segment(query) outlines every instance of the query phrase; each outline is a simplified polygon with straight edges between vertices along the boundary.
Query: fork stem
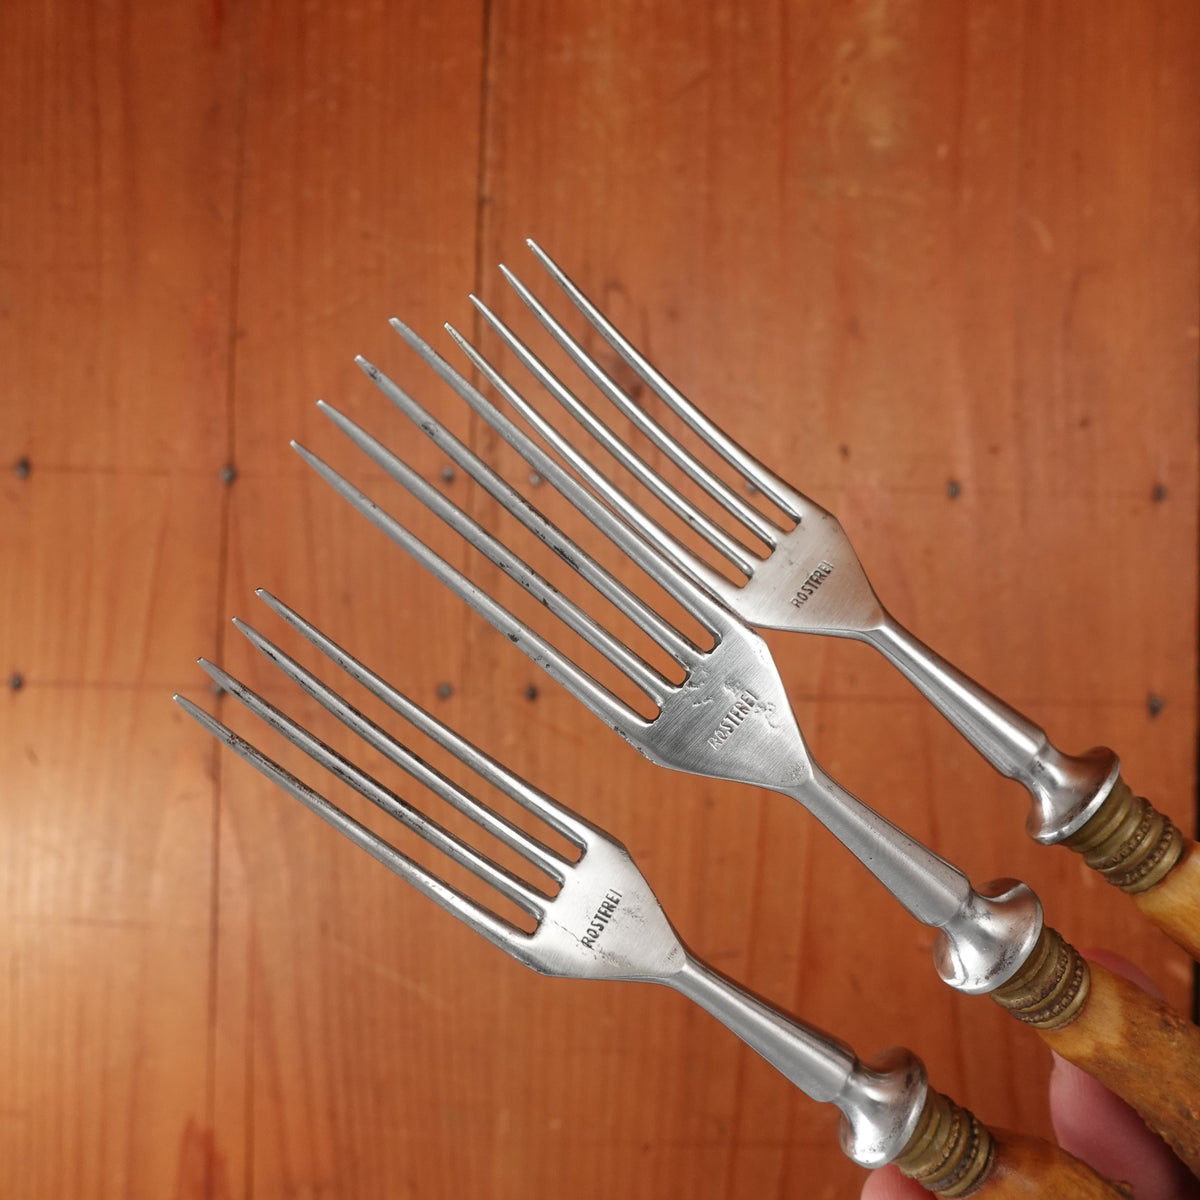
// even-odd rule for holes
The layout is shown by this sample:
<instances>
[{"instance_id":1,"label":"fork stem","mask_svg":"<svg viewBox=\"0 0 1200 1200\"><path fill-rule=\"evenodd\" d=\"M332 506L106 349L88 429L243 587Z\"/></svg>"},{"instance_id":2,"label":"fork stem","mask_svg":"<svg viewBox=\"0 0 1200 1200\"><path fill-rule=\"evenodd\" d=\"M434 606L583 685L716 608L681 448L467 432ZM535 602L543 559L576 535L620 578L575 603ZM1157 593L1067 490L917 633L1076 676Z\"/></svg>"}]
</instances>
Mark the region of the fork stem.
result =
<instances>
[{"instance_id":1,"label":"fork stem","mask_svg":"<svg viewBox=\"0 0 1200 1200\"><path fill-rule=\"evenodd\" d=\"M880 650L998 771L1022 784L1032 795L1033 805L1027 821L1027 831L1039 844L1061 843L1084 826L1104 802L1119 776L1119 759L1110 749L1100 747L1078 756L1064 754L1051 744L1044 730L953 666L885 612L879 624L857 636Z\"/></svg>"},{"instance_id":2,"label":"fork stem","mask_svg":"<svg viewBox=\"0 0 1200 1200\"><path fill-rule=\"evenodd\" d=\"M862 1166L874 1168L892 1161L933 1194L950 1198L976 1196L983 1200L1020 1200L1032 1196L1054 1196L1066 1200L1129 1200L1123 1186L1111 1184L1061 1150L1037 1139L992 1133L967 1111L928 1085L924 1063L908 1049L892 1048L865 1064L843 1043L781 1011L688 953L679 972L660 980L699 1004L813 1099L834 1104L842 1114L839 1137L843 1152Z\"/></svg>"},{"instance_id":3,"label":"fork stem","mask_svg":"<svg viewBox=\"0 0 1200 1200\"><path fill-rule=\"evenodd\" d=\"M800 783L777 789L802 804L866 867L916 920L939 931L934 950L934 964L944 982L968 994L987 993L1002 985L1024 964L1036 943L1043 924L1040 902L1028 886L1013 880L998 880L977 891L963 872L861 802L813 763L811 774Z\"/></svg>"},{"instance_id":4,"label":"fork stem","mask_svg":"<svg viewBox=\"0 0 1200 1200\"><path fill-rule=\"evenodd\" d=\"M689 953L680 971L662 981L700 1005L815 1101L832 1103L842 1112L841 1144L848 1156L863 1166L874 1167L892 1161L910 1141L922 1112L928 1088L923 1063L908 1050L894 1049L868 1065L862 1063L848 1046L827 1034L788 1015Z\"/></svg>"}]
</instances>

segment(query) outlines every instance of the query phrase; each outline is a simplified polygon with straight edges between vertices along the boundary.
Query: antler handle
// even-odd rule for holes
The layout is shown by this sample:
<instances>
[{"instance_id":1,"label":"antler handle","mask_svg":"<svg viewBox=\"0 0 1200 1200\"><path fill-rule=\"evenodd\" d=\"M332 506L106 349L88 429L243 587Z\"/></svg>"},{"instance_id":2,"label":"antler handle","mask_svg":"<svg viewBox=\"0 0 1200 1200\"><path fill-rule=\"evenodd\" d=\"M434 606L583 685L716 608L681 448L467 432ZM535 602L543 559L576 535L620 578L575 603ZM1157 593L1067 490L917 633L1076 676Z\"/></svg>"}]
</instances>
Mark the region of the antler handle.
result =
<instances>
[{"instance_id":1,"label":"antler handle","mask_svg":"<svg viewBox=\"0 0 1200 1200\"><path fill-rule=\"evenodd\" d=\"M1149 890L1136 895L1134 899L1139 909L1162 930L1195 959L1200 960L1200 858L1195 840L1184 839L1183 853L1177 864L1163 881Z\"/></svg>"},{"instance_id":2,"label":"antler handle","mask_svg":"<svg viewBox=\"0 0 1200 1200\"><path fill-rule=\"evenodd\" d=\"M1165 1140L1194 1173L1200 1174L1200 1030L1161 1002L1099 964L1087 961L1055 931L1047 926L1027 963L1010 981L991 995L1017 1018L1033 1026L1052 1049L1100 1081L1134 1107L1152 1129Z\"/></svg>"},{"instance_id":3,"label":"antler handle","mask_svg":"<svg viewBox=\"0 0 1200 1200\"><path fill-rule=\"evenodd\" d=\"M988 1130L973 1114L939 1092L929 1089L919 1122L912 1138L894 1161L901 1171L933 1193L946 1198L978 1197L982 1200L1015 1200L1039 1195L1064 1200L1130 1200L1131 1194L1124 1186L1112 1183L1069 1154L1041 1139Z\"/></svg>"},{"instance_id":4,"label":"antler handle","mask_svg":"<svg viewBox=\"0 0 1200 1200\"><path fill-rule=\"evenodd\" d=\"M1065 841L1066 845L1082 855L1086 863L1114 885L1131 894L1140 910L1192 956L1200 960L1200 863L1195 842L1184 837L1175 825L1144 798L1135 796L1122 777L1118 777L1103 804L1082 828Z\"/></svg>"}]
</instances>

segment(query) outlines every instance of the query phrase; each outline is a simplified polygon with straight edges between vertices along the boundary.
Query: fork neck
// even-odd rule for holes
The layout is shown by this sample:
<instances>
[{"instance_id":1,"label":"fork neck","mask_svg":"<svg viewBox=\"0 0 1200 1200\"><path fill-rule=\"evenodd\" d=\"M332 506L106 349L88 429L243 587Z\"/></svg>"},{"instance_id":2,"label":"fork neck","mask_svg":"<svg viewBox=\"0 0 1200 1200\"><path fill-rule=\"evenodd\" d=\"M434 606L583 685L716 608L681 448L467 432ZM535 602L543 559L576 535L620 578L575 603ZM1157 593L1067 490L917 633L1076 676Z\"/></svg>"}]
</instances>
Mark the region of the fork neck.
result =
<instances>
[{"instance_id":1,"label":"fork neck","mask_svg":"<svg viewBox=\"0 0 1200 1200\"><path fill-rule=\"evenodd\" d=\"M792 1017L687 952L683 968L663 981L708 1011L812 1099L833 1104L843 1113L841 1139L844 1152L861 1165L875 1167L891 1161L905 1147L919 1118L927 1090L924 1067L908 1050L895 1050L868 1066L861 1063L851 1048L827 1034Z\"/></svg>"},{"instance_id":2,"label":"fork neck","mask_svg":"<svg viewBox=\"0 0 1200 1200\"><path fill-rule=\"evenodd\" d=\"M938 655L885 611L877 625L857 635L883 653L998 771L1024 785L1034 802L1026 825L1031 836L1041 844L1057 844L1083 826L1107 797L1120 769L1115 753L1102 747L1077 756L1063 753L1051 744L1044 730Z\"/></svg>"},{"instance_id":3,"label":"fork neck","mask_svg":"<svg viewBox=\"0 0 1200 1200\"><path fill-rule=\"evenodd\" d=\"M813 764L811 775L800 786L782 790L808 808L913 917L939 931L934 950L935 967L943 980L955 989L974 994L990 992L1010 978L1031 954L1042 926L1041 904L1028 886L1015 880L997 880L976 890L963 872L870 808Z\"/></svg>"}]
</instances>

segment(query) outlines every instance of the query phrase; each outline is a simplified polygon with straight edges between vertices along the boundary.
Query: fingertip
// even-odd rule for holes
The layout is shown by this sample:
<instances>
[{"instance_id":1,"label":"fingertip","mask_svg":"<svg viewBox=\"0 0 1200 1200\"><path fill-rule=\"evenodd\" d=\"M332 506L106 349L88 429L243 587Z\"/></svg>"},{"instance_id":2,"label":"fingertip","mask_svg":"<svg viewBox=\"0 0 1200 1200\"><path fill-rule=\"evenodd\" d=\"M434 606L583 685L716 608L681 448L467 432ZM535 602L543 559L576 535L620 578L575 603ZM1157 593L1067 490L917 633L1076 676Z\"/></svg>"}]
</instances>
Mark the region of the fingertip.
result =
<instances>
[{"instance_id":1,"label":"fingertip","mask_svg":"<svg viewBox=\"0 0 1200 1200\"><path fill-rule=\"evenodd\" d=\"M1049 1095L1052 1123L1061 1148L1095 1168L1102 1176L1131 1183L1139 1200L1173 1200L1196 1195L1196 1183L1181 1162L1130 1106L1082 1070L1055 1054L1049 1084Z\"/></svg>"},{"instance_id":2,"label":"fingertip","mask_svg":"<svg viewBox=\"0 0 1200 1200\"><path fill-rule=\"evenodd\" d=\"M1098 948L1085 948L1082 952L1085 958L1106 968L1113 973L1133 983L1159 1001L1165 1001L1165 996L1158 984L1140 968L1126 958L1111 951Z\"/></svg>"},{"instance_id":3,"label":"fingertip","mask_svg":"<svg viewBox=\"0 0 1200 1200\"><path fill-rule=\"evenodd\" d=\"M861 1193L861 1200L928 1200L930 1194L918 1184L904 1176L894 1165L889 1165L870 1172Z\"/></svg>"}]
</instances>

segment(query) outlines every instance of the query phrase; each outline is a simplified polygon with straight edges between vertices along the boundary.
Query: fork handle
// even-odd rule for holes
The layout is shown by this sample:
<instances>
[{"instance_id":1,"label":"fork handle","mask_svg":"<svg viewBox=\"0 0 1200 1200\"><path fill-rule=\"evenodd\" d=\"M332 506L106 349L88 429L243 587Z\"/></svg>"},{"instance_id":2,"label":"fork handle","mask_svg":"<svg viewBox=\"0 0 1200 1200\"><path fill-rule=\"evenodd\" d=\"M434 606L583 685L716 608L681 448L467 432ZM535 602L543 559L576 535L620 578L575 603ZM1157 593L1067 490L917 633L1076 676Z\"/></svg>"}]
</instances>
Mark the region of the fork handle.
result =
<instances>
[{"instance_id":1,"label":"fork handle","mask_svg":"<svg viewBox=\"0 0 1200 1200\"><path fill-rule=\"evenodd\" d=\"M1127 1185L1107 1180L1081 1161L1047 1141L1026 1135L997 1131L995 1163L991 1173L976 1192L969 1194L984 1200L1028 1200L1032 1197L1062 1198L1066 1200L1133 1200L1133 1192Z\"/></svg>"},{"instance_id":2,"label":"fork handle","mask_svg":"<svg viewBox=\"0 0 1200 1200\"><path fill-rule=\"evenodd\" d=\"M1116 757L1110 750L1098 749L1081 756L1065 755L1051 744L1045 731L932 650L885 611L877 625L859 635L887 657L997 771L1023 784L1035 802L1026 826L1032 838L1044 844L1057 844L1079 828L1095 810L1116 777Z\"/></svg>"},{"instance_id":3,"label":"fork handle","mask_svg":"<svg viewBox=\"0 0 1200 1200\"><path fill-rule=\"evenodd\" d=\"M1052 1049L1099 1080L1136 1109L1149 1126L1161 1136L1194 1173L1200 1175L1200 1030L1163 1003L1099 964L1086 960L1052 928L1045 927L1033 954L1011 980L992 993L993 998L1018 1019L1033 1026Z\"/></svg>"},{"instance_id":4,"label":"fork handle","mask_svg":"<svg viewBox=\"0 0 1200 1200\"><path fill-rule=\"evenodd\" d=\"M1060 1197L1064 1200L1131 1200L1132 1194L1124 1185L1112 1183L1057 1146L1039 1138L988 1129L973 1114L939 1092L929 1089L918 1126L909 1142L894 1161L902 1172L936 1195L949 1198L971 1196L986 1200L1027 1200L1031 1197Z\"/></svg>"},{"instance_id":5,"label":"fork handle","mask_svg":"<svg viewBox=\"0 0 1200 1200\"><path fill-rule=\"evenodd\" d=\"M1143 798L1135 797L1119 775L1119 760L1111 750L1100 746L1082 755L1066 755L1051 744L1045 731L938 655L885 612L878 625L859 636L881 651L997 770L1025 786L1034 801L1026 825L1031 837L1045 845L1065 843L1111 883L1136 896L1161 887L1177 869L1190 845L1171 821ZM1195 957L1200 957L1200 864L1193 863L1185 873L1187 881L1161 891L1152 903L1137 902L1144 912Z\"/></svg>"},{"instance_id":6,"label":"fork handle","mask_svg":"<svg viewBox=\"0 0 1200 1200\"><path fill-rule=\"evenodd\" d=\"M1150 889L1134 896L1135 903L1142 912L1195 959L1200 961L1200 853L1194 840L1183 838L1182 853L1177 865L1162 881Z\"/></svg>"},{"instance_id":7,"label":"fork handle","mask_svg":"<svg viewBox=\"0 0 1200 1200\"><path fill-rule=\"evenodd\" d=\"M1135 796L1123 779L1118 776L1109 795L1092 818L1063 844L1083 855L1084 861L1114 885L1131 894L1138 909L1200 962L1200 858L1194 841L1183 836L1178 828L1143 798Z\"/></svg>"},{"instance_id":8,"label":"fork handle","mask_svg":"<svg viewBox=\"0 0 1200 1200\"><path fill-rule=\"evenodd\" d=\"M969 1112L927 1085L924 1064L910 1051L895 1047L864 1065L848 1046L788 1015L689 954L677 974L657 980L675 988L708 1011L813 1099L834 1104L841 1112L840 1142L846 1155L861 1165L875 1167L892 1161L932 1193L947 1197L979 1196L985 1200L1015 1200L1019 1197L1051 1196L1065 1200L1128 1200L1128 1195L1061 1150L1035 1138L992 1133Z\"/></svg>"}]
</instances>

